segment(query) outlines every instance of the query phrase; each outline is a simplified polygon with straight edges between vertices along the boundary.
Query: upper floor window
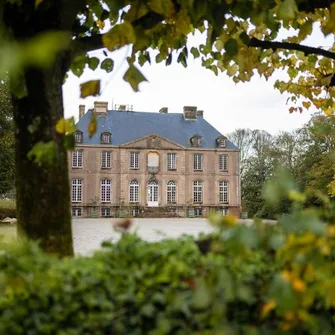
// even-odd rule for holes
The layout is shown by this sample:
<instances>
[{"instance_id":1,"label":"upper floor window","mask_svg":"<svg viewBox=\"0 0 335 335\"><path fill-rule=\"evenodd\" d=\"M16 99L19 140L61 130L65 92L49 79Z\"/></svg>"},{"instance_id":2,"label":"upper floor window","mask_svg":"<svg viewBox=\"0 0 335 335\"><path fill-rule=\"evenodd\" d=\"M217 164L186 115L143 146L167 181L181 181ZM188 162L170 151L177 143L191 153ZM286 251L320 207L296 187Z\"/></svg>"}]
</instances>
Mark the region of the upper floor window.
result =
<instances>
[{"instance_id":1,"label":"upper floor window","mask_svg":"<svg viewBox=\"0 0 335 335\"><path fill-rule=\"evenodd\" d=\"M228 182L226 181L220 181L219 184L219 202L222 203L228 203L229 195Z\"/></svg>"},{"instance_id":2,"label":"upper floor window","mask_svg":"<svg viewBox=\"0 0 335 335\"><path fill-rule=\"evenodd\" d=\"M196 171L202 170L202 154L198 153L197 153L193 155L193 169Z\"/></svg>"},{"instance_id":3,"label":"upper floor window","mask_svg":"<svg viewBox=\"0 0 335 335\"><path fill-rule=\"evenodd\" d=\"M228 156L229 155L223 154L219 156L219 167L220 171L228 171Z\"/></svg>"},{"instance_id":4,"label":"upper floor window","mask_svg":"<svg viewBox=\"0 0 335 335\"><path fill-rule=\"evenodd\" d=\"M83 151L81 150L76 150L72 152L72 168L82 168L83 166Z\"/></svg>"},{"instance_id":5,"label":"upper floor window","mask_svg":"<svg viewBox=\"0 0 335 335\"><path fill-rule=\"evenodd\" d=\"M195 135L189 140L191 141L191 145L194 147L201 147L202 145L202 139L200 135Z\"/></svg>"},{"instance_id":6,"label":"upper floor window","mask_svg":"<svg viewBox=\"0 0 335 335\"><path fill-rule=\"evenodd\" d=\"M83 139L83 133L80 131L76 131L74 134L75 143L82 143Z\"/></svg>"},{"instance_id":7,"label":"upper floor window","mask_svg":"<svg viewBox=\"0 0 335 335\"><path fill-rule=\"evenodd\" d=\"M110 202L111 200L111 180L107 179L103 179L101 182L101 202Z\"/></svg>"},{"instance_id":8,"label":"upper floor window","mask_svg":"<svg viewBox=\"0 0 335 335\"><path fill-rule=\"evenodd\" d=\"M139 184L137 180L133 180L130 182L129 189L129 202L139 202Z\"/></svg>"},{"instance_id":9,"label":"upper floor window","mask_svg":"<svg viewBox=\"0 0 335 335\"><path fill-rule=\"evenodd\" d=\"M101 143L104 144L110 144L111 142L111 134L107 132L105 132L101 134Z\"/></svg>"},{"instance_id":10,"label":"upper floor window","mask_svg":"<svg viewBox=\"0 0 335 335\"><path fill-rule=\"evenodd\" d=\"M176 153L168 153L167 156L167 170L176 170Z\"/></svg>"},{"instance_id":11,"label":"upper floor window","mask_svg":"<svg viewBox=\"0 0 335 335\"><path fill-rule=\"evenodd\" d=\"M101 158L101 168L106 169L111 168L111 152L107 151L102 151Z\"/></svg>"},{"instance_id":12,"label":"upper floor window","mask_svg":"<svg viewBox=\"0 0 335 335\"><path fill-rule=\"evenodd\" d=\"M202 203L202 182L200 181L194 181L193 184L193 202L196 203Z\"/></svg>"},{"instance_id":13,"label":"upper floor window","mask_svg":"<svg viewBox=\"0 0 335 335\"><path fill-rule=\"evenodd\" d=\"M167 203L176 203L176 185L175 181L169 181L167 184Z\"/></svg>"},{"instance_id":14,"label":"upper floor window","mask_svg":"<svg viewBox=\"0 0 335 335\"><path fill-rule=\"evenodd\" d=\"M80 179L73 179L72 182L72 202L81 202L82 200L82 180Z\"/></svg>"},{"instance_id":15,"label":"upper floor window","mask_svg":"<svg viewBox=\"0 0 335 335\"><path fill-rule=\"evenodd\" d=\"M139 152L130 152L130 168L133 169L138 169L139 167Z\"/></svg>"},{"instance_id":16,"label":"upper floor window","mask_svg":"<svg viewBox=\"0 0 335 335\"><path fill-rule=\"evenodd\" d=\"M221 147L222 148L226 147L226 137L222 135L216 139L216 143L217 147Z\"/></svg>"}]
</instances>

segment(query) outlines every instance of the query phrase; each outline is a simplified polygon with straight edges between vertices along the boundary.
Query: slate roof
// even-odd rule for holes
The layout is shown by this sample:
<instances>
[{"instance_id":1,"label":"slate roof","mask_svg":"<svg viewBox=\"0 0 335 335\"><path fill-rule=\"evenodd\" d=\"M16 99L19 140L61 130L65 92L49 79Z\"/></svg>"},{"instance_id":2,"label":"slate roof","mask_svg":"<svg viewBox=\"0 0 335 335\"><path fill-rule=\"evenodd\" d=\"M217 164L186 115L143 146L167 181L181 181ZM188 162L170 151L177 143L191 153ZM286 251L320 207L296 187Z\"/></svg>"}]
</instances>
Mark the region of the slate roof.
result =
<instances>
[{"instance_id":1,"label":"slate roof","mask_svg":"<svg viewBox=\"0 0 335 335\"><path fill-rule=\"evenodd\" d=\"M83 132L83 144L100 144L100 135L104 132L110 132L112 135L112 145L120 145L135 140L154 133L158 135L174 142L184 147L190 147L190 140L195 134L202 136L202 148L216 148L216 144L215 140L222 134L217 130L202 117L198 116L196 120L185 120L182 113L166 113L168 114L159 113L124 111L109 110L107 116L97 116L97 130L93 137L89 139L87 130L93 110L89 110L77 123L77 129ZM226 149L238 149L233 143L226 139Z\"/></svg>"}]
</instances>

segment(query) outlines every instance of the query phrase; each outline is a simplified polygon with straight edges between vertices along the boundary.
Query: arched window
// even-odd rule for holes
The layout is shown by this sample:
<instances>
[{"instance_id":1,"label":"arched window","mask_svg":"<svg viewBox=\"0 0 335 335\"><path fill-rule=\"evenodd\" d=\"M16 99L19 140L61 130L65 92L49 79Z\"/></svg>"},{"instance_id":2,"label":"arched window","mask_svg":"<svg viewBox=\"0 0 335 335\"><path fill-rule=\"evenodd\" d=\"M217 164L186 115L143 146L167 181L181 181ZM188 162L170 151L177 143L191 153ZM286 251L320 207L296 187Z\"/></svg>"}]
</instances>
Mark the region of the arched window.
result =
<instances>
[{"instance_id":1,"label":"arched window","mask_svg":"<svg viewBox=\"0 0 335 335\"><path fill-rule=\"evenodd\" d=\"M101 134L101 143L104 144L110 144L111 142L111 134L109 132L105 132Z\"/></svg>"},{"instance_id":2,"label":"arched window","mask_svg":"<svg viewBox=\"0 0 335 335\"><path fill-rule=\"evenodd\" d=\"M192 146L195 147L201 147L202 145L202 138L201 136L196 134L196 135L193 136L190 140Z\"/></svg>"},{"instance_id":3,"label":"arched window","mask_svg":"<svg viewBox=\"0 0 335 335\"><path fill-rule=\"evenodd\" d=\"M133 180L130 182L129 189L129 202L139 202L139 184L137 180Z\"/></svg>"},{"instance_id":4,"label":"arched window","mask_svg":"<svg viewBox=\"0 0 335 335\"><path fill-rule=\"evenodd\" d=\"M229 201L229 193L228 182L226 181L220 181L219 184L219 202L222 203L228 203Z\"/></svg>"},{"instance_id":5,"label":"arched window","mask_svg":"<svg viewBox=\"0 0 335 335\"><path fill-rule=\"evenodd\" d=\"M80 131L76 131L74 134L75 143L82 143L83 139L83 133Z\"/></svg>"},{"instance_id":6,"label":"arched window","mask_svg":"<svg viewBox=\"0 0 335 335\"><path fill-rule=\"evenodd\" d=\"M167 184L167 203L176 203L176 185L175 181L169 181Z\"/></svg>"},{"instance_id":7,"label":"arched window","mask_svg":"<svg viewBox=\"0 0 335 335\"><path fill-rule=\"evenodd\" d=\"M202 203L202 196L203 198L202 189L202 181L194 181L193 184L193 202L196 203Z\"/></svg>"},{"instance_id":8,"label":"arched window","mask_svg":"<svg viewBox=\"0 0 335 335\"><path fill-rule=\"evenodd\" d=\"M111 180L107 179L103 179L102 181L101 179L101 202L111 202Z\"/></svg>"},{"instance_id":9,"label":"arched window","mask_svg":"<svg viewBox=\"0 0 335 335\"><path fill-rule=\"evenodd\" d=\"M81 202L82 200L82 180L80 179L73 179L72 182L72 202Z\"/></svg>"}]
</instances>

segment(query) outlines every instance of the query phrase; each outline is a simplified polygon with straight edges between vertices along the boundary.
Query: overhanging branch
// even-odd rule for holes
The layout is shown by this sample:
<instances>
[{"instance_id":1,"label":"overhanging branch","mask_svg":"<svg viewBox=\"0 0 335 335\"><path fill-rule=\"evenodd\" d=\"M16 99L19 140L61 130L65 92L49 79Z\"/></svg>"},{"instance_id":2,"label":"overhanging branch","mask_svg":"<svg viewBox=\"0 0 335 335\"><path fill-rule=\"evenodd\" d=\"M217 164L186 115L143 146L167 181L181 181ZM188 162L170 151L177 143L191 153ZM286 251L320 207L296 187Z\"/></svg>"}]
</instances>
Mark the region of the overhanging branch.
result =
<instances>
[{"instance_id":1,"label":"overhanging branch","mask_svg":"<svg viewBox=\"0 0 335 335\"><path fill-rule=\"evenodd\" d=\"M296 43L283 42L267 41L260 40L256 38L252 37L249 42L248 46L253 47L258 47L264 49L270 49L274 50L274 51L278 49L289 50L300 51L304 53L306 55L312 54L327 57L325 58L335 59L335 53L319 48L311 47L303 45Z\"/></svg>"},{"instance_id":2,"label":"overhanging branch","mask_svg":"<svg viewBox=\"0 0 335 335\"><path fill-rule=\"evenodd\" d=\"M74 55L82 53L87 53L87 52L103 48L105 47L103 43L102 38L103 34L99 34L101 35L97 35L80 38L74 39L72 42L72 50L74 54Z\"/></svg>"}]
</instances>

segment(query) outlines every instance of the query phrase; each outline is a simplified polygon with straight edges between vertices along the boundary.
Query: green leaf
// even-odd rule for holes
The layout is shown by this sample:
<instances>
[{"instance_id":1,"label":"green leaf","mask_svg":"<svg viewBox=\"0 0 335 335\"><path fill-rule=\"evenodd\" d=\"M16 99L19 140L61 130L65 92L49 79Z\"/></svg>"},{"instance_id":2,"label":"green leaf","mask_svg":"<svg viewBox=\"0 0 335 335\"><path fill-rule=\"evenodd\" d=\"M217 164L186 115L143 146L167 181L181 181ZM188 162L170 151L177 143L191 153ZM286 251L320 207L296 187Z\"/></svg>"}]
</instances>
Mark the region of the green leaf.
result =
<instances>
[{"instance_id":1,"label":"green leaf","mask_svg":"<svg viewBox=\"0 0 335 335\"><path fill-rule=\"evenodd\" d=\"M55 127L56 131L60 134L70 134L74 133L76 129L75 122L73 117L72 117L68 119L61 118L57 123Z\"/></svg>"},{"instance_id":2,"label":"green leaf","mask_svg":"<svg viewBox=\"0 0 335 335\"><path fill-rule=\"evenodd\" d=\"M57 148L56 149L56 145L54 141L49 141L51 142L39 142L34 145L32 149L28 152L27 157L31 160L37 163L50 165L54 162Z\"/></svg>"},{"instance_id":3,"label":"green leaf","mask_svg":"<svg viewBox=\"0 0 335 335\"><path fill-rule=\"evenodd\" d=\"M124 22L113 27L108 33L104 34L102 38L104 46L108 49L108 50L113 51L122 47L126 45L135 43L136 41L136 35L133 26L128 22Z\"/></svg>"},{"instance_id":4,"label":"green leaf","mask_svg":"<svg viewBox=\"0 0 335 335\"><path fill-rule=\"evenodd\" d=\"M95 57L92 57L88 59L88 65L90 69L95 70L98 66L100 61L99 58Z\"/></svg>"},{"instance_id":5,"label":"green leaf","mask_svg":"<svg viewBox=\"0 0 335 335\"><path fill-rule=\"evenodd\" d=\"M100 92L100 80L93 80L84 83L80 85L80 89L81 93L80 97L83 98L87 97L88 96L95 96L99 94Z\"/></svg>"},{"instance_id":6,"label":"green leaf","mask_svg":"<svg viewBox=\"0 0 335 335\"><path fill-rule=\"evenodd\" d=\"M147 80L139 70L132 64L130 64L129 67L124 76L123 79L129 83L135 92L136 92L140 91L138 87L140 83Z\"/></svg>"},{"instance_id":7,"label":"green leaf","mask_svg":"<svg viewBox=\"0 0 335 335\"><path fill-rule=\"evenodd\" d=\"M246 45L248 45L250 41L250 38L248 34L244 32L242 32L239 36L240 40Z\"/></svg>"},{"instance_id":8,"label":"green leaf","mask_svg":"<svg viewBox=\"0 0 335 335\"><path fill-rule=\"evenodd\" d=\"M238 50L238 44L236 40L234 39L230 39L225 43L224 48L226 52L225 55L229 58L231 58L237 54Z\"/></svg>"},{"instance_id":9,"label":"green leaf","mask_svg":"<svg viewBox=\"0 0 335 335\"><path fill-rule=\"evenodd\" d=\"M192 47L190 51L194 58L198 58L200 55L199 50L197 48L193 47Z\"/></svg>"},{"instance_id":10,"label":"green leaf","mask_svg":"<svg viewBox=\"0 0 335 335\"><path fill-rule=\"evenodd\" d=\"M88 130L89 138L92 138L95 133L96 133L97 127L97 120L94 112L93 114L92 112L90 122L88 126Z\"/></svg>"},{"instance_id":11,"label":"green leaf","mask_svg":"<svg viewBox=\"0 0 335 335\"><path fill-rule=\"evenodd\" d=\"M63 141L64 148L67 150L73 150L75 147L75 139L73 133L69 134L68 134L64 136Z\"/></svg>"},{"instance_id":12,"label":"green leaf","mask_svg":"<svg viewBox=\"0 0 335 335\"><path fill-rule=\"evenodd\" d=\"M114 65L114 61L110 58L106 58L103 62L102 60L101 66L100 64L101 69L105 70L108 73L112 71L113 71Z\"/></svg>"},{"instance_id":13,"label":"green leaf","mask_svg":"<svg viewBox=\"0 0 335 335\"><path fill-rule=\"evenodd\" d=\"M86 64L88 61L88 57L85 55L80 55L74 59L70 67L70 68L74 75L75 75L78 77L79 77L83 74Z\"/></svg>"}]
</instances>

